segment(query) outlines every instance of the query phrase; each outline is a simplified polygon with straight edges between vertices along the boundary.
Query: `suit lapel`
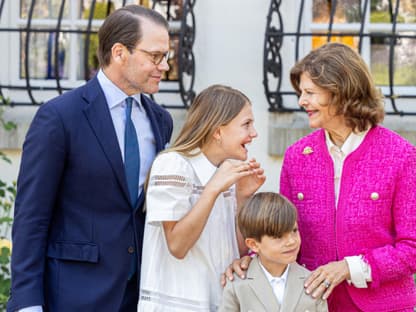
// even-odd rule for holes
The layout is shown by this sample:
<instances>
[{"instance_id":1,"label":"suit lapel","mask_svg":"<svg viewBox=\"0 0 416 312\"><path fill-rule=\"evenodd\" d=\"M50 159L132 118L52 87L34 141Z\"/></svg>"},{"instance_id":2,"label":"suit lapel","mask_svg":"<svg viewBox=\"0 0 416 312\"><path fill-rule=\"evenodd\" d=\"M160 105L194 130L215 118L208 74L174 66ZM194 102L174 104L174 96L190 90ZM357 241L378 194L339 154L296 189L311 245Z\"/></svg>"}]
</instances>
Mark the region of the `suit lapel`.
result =
<instances>
[{"instance_id":1,"label":"suit lapel","mask_svg":"<svg viewBox=\"0 0 416 312\"><path fill-rule=\"evenodd\" d=\"M91 127L95 134L98 141L101 146L104 153L110 164L127 201L130 202L128 192L125 176L123 163L120 148L107 103L96 76L87 83L84 94L84 98L88 104L83 111Z\"/></svg>"},{"instance_id":2,"label":"suit lapel","mask_svg":"<svg viewBox=\"0 0 416 312\"><path fill-rule=\"evenodd\" d=\"M161 126L160 123L161 118L160 117L160 113L155 110L152 108L152 104L148 98L142 94L141 95L141 103L143 106L146 112L151 124L152 129L156 144L156 154L160 152L160 151L164 149L164 144L159 127Z\"/></svg>"},{"instance_id":3,"label":"suit lapel","mask_svg":"<svg viewBox=\"0 0 416 312\"><path fill-rule=\"evenodd\" d=\"M288 279L286 285L285 291L282 308L282 311L294 311L304 291L304 282L306 277L303 271L302 271L297 263L293 263L289 266ZM286 290L290 288L290 293Z\"/></svg>"},{"instance_id":4,"label":"suit lapel","mask_svg":"<svg viewBox=\"0 0 416 312\"><path fill-rule=\"evenodd\" d=\"M270 284L260 266L257 258L255 257L249 267L247 274L247 280L250 281L249 285L258 298L260 302L264 305L265 311L280 311L280 306L274 293L270 285ZM285 309L281 311L286 311Z\"/></svg>"}]
</instances>

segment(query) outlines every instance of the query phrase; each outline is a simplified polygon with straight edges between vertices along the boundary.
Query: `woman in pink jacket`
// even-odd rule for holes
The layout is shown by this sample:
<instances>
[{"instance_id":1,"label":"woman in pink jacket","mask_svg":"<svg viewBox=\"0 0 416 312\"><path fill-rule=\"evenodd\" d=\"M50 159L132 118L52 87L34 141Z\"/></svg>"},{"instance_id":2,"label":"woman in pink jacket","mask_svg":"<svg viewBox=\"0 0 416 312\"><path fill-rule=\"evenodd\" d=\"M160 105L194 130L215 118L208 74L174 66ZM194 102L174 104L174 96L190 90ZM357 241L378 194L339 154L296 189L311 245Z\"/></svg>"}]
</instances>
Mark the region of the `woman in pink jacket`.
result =
<instances>
[{"instance_id":1,"label":"woman in pink jacket","mask_svg":"<svg viewBox=\"0 0 416 312\"><path fill-rule=\"evenodd\" d=\"M305 282L305 291L313 296L327 298L330 311L412 311L416 303L416 290L413 275L416 271L416 148L397 134L379 125L384 116L382 97L375 87L367 67L359 54L344 44L329 43L311 52L292 68L290 76L292 84L299 96L299 104L308 114L310 127L319 129L295 143L285 153L279 190L296 205L299 213L299 228L302 240L299 263L314 271Z\"/></svg>"}]
</instances>

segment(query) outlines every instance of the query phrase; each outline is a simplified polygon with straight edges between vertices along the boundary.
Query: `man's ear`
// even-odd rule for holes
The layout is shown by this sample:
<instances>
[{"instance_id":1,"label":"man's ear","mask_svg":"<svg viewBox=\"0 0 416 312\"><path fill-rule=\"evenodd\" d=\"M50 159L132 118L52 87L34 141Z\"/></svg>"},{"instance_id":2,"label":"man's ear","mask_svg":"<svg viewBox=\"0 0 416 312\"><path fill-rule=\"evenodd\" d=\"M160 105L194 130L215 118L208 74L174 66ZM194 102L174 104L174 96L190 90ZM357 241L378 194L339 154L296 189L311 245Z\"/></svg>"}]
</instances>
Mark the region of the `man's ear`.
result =
<instances>
[{"instance_id":1,"label":"man's ear","mask_svg":"<svg viewBox=\"0 0 416 312\"><path fill-rule=\"evenodd\" d=\"M122 44L117 42L112 46L111 51L112 56L112 60L117 63L122 63L126 59L127 53L129 53L128 49Z\"/></svg>"},{"instance_id":2,"label":"man's ear","mask_svg":"<svg viewBox=\"0 0 416 312\"><path fill-rule=\"evenodd\" d=\"M252 238L246 238L245 241L246 246L251 250L257 253L258 253L259 249L258 242L256 239Z\"/></svg>"}]
</instances>

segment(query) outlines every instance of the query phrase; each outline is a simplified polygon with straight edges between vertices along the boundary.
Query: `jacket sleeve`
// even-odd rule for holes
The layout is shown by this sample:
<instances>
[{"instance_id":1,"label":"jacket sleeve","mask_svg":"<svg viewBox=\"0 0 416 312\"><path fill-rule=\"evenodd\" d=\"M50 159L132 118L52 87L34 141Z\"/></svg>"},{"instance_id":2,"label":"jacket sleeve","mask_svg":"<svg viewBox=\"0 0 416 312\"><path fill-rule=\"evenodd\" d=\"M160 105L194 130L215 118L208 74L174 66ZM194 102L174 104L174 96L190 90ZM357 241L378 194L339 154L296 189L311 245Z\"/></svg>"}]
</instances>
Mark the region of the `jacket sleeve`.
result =
<instances>
[{"instance_id":1,"label":"jacket sleeve","mask_svg":"<svg viewBox=\"0 0 416 312\"><path fill-rule=\"evenodd\" d=\"M8 310L12 311L26 307L44 304L44 272L48 231L56 197L59 192L59 187L64 168L65 158L65 139L63 125L54 106L49 104L44 104L39 109L32 122L24 143L21 164L18 178L14 220L12 233L13 241L13 249L11 265L12 282Z\"/></svg>"},{"instance_id":2,"label":"jacket sleeve","mask_svg":"<svg viewBox=\"0 0 416 312\"><path fill-rule=\"evenodd\" d=\"M319 312L328 312L328 305L326 300L316 300L316 311Z\"/></svg>"},{"instance_id":3,"label":"jacket sleeve","mask_svg":"<svg viewBox=\"0 0 416 312\"><path fill-rule=\"evenodd\" d=\"M239 312L240 310L240 305L237 297L235 291L234 286L235 282L227 281L227 283L225 287L224 288L222 301L221 305L219 309L219 312Z\"/></svg>"},{"instance_id":4,"label":"jacket sleeve","mask_svg":"<svg viewBox=\"0 0 416 312\"><path fill-rule=\"evenodd\" d=\"M371 287L377 287L383 282L411 277L416 271L416 170L416 149L412 146L407 153L402 155L402 162L397 174L396 183L391 190L393 193L391 205L391 219L392 227L390 230L394 239L393 243L375 249L369 250L364 255L365 260L369 263L372 273L372 280Z\"/></svg>"}]
</instances>

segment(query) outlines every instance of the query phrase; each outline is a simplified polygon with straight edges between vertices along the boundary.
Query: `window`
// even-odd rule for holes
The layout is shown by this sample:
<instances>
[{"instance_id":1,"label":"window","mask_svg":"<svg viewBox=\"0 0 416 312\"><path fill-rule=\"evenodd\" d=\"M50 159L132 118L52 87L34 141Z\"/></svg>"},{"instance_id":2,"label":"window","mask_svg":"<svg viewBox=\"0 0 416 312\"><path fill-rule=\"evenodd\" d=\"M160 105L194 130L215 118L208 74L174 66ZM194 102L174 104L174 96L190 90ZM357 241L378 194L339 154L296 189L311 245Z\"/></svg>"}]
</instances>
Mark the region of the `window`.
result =
<instances>
[{"instance_id":1,"label":"window","mask_svg":"<svg viewBox=\"0 0 416 312\"><path fill-rule=\"evenodd\" d=\"M165 89L165 93L180 93L181 98L186 101L177 107L185 107L193 97L193 81L194 69L192 49L194 30L194 18L192 10L193 3L188 0L155 1L145 0L73 0L69 1L61 0L23 0L15 1L9 0L2 3L0 15L1 27L8 32L0 32L1 42L7 42L4 49L4 58L7 64L7 71L1 72L0 96L12 99L13 104L38 104L65 91L80 85L95 75L99 67L96 51L98 47L98 30L106 16L116 9L128 4L138 4L148 7L153 7L168 19L170 25L171 49L169 61L170 69L163 78L164 82L180 82L180 87ZM190 55L191 69L190 74L181 72L179 68L178 60L182 50L182 64L187 65L186 57ZM184 11L185 7L187 16L191 16L192 25L181 24ZM180 49L180 41L189 43L186 48ZM188 36L181 33L183 29L188 31Z\"/></svg>"},{"instance_id":2,"label":"window","mask_svg":"<svg viewBox=\"0 0 416 312\"><path fill-rule=\"evenodd\" d=\"M346 43L358 50L360 28L362 18L369 33L369 46L363 49L369 48L370 53L369 62L371 70L377 84L381 86L385 86L389 85L389 70L390 48L394 49L392 57L394 74L393 79L395 86L416 86L416 46L416 2L413 0L401 0L399 6L397 1L379 0L371 0L369 14L363 17L364 9L368 10L368 8L363 8L359 0L338 1L335 9L332 7L336 1L320 0L313 0L313 24L326 24L330 23L332 9L334 10L333 19L334 29L339 29L340 34L348 28L337 27L338 25L349 24L349 30L356 33L356 36L344 36L340 37L335 34L331 37L331 41L336 41ZM313 37L312 47L315 48L323 44L327 38L323 37ZM395 35L392 36L394 26L396 29Z\"/></svg>"},{"instance_id":3,"label":"window","mask_svg":"<svg viewBox=\"0 0 416 312\"><path fill-rule=\"evenodd\" d=\"M416 106L409 101L416 98L416 2L411 0L301 0L295 4L288 5L287 3L271 0L266 31L264 69L265 75L265 91L272 111L298 110L295 97L288 80L289 71L295 62L311 50L329 41L341 42L350 45L360 53L369 66L376 83L381 89L386 98L386 112L394 114L416 114ZM294 12L289 16L281 13L287 11ZM272 89L278 79L276 91ZM299 20L293 21L295 15Z\"/></svg>"},{"instance_id":4,"label":"window","mask_svg":"<svg viewBox=\"0 0 416 312\"><path fill-rule=\"evenodd\" d=\"M90 78L96 73L98 66L98 61L95 54L98 44L98 39L96 33L104 18L112 11L122 6L123 0L110 1L102 0L95 1L87 0L70 1L50 0L20 0L19 18L16 26L21 29L28 26L36 32L20 32L20 78L41 79L56 79L56 72L59 77L72 82ZM92 8L94 10L91 23L89 22ZM84 52L88 45L88 53ZM26 65L26 58L29 58Z\"/></svg>"}]
</instances>

